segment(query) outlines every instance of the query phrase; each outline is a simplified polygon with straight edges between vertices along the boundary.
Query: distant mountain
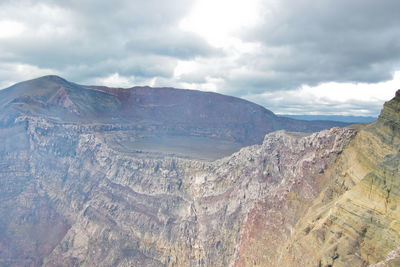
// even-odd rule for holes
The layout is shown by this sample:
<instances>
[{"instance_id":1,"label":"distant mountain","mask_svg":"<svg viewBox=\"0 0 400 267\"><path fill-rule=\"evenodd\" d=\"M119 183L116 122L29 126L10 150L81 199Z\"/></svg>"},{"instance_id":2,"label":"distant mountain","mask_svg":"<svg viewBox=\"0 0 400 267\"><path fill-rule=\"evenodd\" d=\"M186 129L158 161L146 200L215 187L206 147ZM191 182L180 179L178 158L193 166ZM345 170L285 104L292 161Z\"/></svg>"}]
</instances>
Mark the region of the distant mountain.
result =
<instances>
[{"instance_id":1,"label":"distant mountain","mask_svg":"<svg viewBox=\"0 0 400 267\"><path fill-rule=\"evenodd\" d=\"M374 121L377 120L377 117L365 116L352 116L332 115L288 115L283 114L277 116L283 117L301 120L312 121L316 121L320 120L327 121L334 121L350 123L369 123Z\"/></svg>"},{"instance_id":2,"label":"distant mountain","mask_svg":"<svg viewBox=\"0 0 400 267\"><path fill-rule=\"evenodd\" d=\"M208 92L168 88L135 87L127 89L111 88L100 86L85 86L70 82L57 76L47 76L20 83L0 91L0 125L6 126L15 123L16 118L24 116L45 118L54 122L81 125L89 125L93 128L113 130L125 130L119 132L130 133L122 138L119 143L133 143L124 141L134 138L138 141L131 149L162 150L166 152L172 150L184 153L188 150L194 151L201 150L205 153L211 154L216 153L216 157L230 154L245 145L261 144L266 133L282 129L290 131L313 132L336 126L344 126L348 124L342 122L320 121L303 121L280 117L263 107L239 98Z\"/></svg>"}]
</instances>

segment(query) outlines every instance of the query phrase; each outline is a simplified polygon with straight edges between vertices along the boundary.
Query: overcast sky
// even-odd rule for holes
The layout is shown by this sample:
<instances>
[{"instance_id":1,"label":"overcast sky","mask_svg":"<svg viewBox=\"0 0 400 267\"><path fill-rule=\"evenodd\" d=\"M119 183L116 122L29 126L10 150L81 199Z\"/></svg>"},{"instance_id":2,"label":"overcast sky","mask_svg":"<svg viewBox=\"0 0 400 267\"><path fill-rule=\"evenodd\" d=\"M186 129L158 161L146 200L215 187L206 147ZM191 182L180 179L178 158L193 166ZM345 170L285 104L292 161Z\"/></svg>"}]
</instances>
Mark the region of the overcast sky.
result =
<instances>
[{"instance_id":1,"label":"overcast sky","mask_svg":"<svg viewBox=\"0 0 400 267\"><path fill-rule=\"evenodd\" d=\"M396 90L400 88L400 0L169 0L4 0L0 1L0 88L4 88L14 83L48 74L56 74L76 83L128 87L139 85L164 86L212 91L244 98L260 104L277 113L286 114L311 114L378 115L383 103L393 97Z\"/></svg>"}]
</instances>

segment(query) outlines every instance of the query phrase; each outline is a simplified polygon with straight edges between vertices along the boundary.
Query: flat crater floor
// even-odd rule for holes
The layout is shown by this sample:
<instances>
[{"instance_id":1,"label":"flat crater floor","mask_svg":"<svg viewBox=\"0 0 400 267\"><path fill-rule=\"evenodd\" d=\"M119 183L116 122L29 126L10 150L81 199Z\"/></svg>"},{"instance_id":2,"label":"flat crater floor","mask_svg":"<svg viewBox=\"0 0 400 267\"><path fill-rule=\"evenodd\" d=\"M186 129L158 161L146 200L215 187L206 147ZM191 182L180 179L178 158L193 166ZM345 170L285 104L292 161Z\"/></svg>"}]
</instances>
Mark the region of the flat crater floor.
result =
<instances>
[{"instance_id":1,"label":"flat crater floor","mask_svg":"<svg viewBox=\"0 0 400 267\"><path fill-rule=\"evenodd\" d=\"M139 157L146 157L150 156L155 157L166 156L170 156L207 161L213 161L230 155L235 152L239 151L244 145L237 143L224 140L219 140L210 138L191 136L157 136L135 137L124 135L106 135L107 142L111 147L111 148L119 152L132 155Z\"/></svg>"}]
</instances>

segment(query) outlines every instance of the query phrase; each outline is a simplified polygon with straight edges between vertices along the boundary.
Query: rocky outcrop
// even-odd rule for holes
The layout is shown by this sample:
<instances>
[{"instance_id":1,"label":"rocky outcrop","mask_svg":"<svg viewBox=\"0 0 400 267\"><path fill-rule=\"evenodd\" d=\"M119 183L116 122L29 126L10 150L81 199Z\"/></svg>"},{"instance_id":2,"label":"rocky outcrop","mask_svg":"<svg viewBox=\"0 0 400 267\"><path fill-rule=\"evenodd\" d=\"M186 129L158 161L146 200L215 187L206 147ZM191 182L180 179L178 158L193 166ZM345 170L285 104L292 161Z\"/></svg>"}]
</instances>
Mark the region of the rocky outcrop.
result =
<instances>
[{"instance_id":1,"label":"rocky outcrop","mask_svg":"<svg viewBox=\"0 0 400 267\"><path fill-rule=\"evenodd\" d=\"M56 218L62 222L64 236L55 243L45 244L51 248L38 256L32 250L19 246L15 248L21 256L6 258L4 262L17 265L23 262L39 263L30 253L44 260L45 265L58 265L82 264L111 266L116 264L123 265L141 264L158 265L229 265L237 255L246 217L257 201L269 195L281 198L306 174L322 172L326 166L325 160L336 156L354 132L346 129L335 129L301 138L282 132L277 132L266 137L263 145L246 148L230 157L212 163L174 158L140 158L111 149L104 140L104 132L78 128L74 125L56 123L41 119L26 117L14 126L16 132L25 131L20 137L25 143L20 144L26 170L22 184L29 189L16 192L12 181L1 180L5 183L2 188L10 187L14 196L25 201L24 205L33 215L33 221L37 221L42 230L59 232L59 223L45 223L53 217L46 215L45 222L41 222L41 215L36 213L36 195L45 199L47 213L54 210ZM29 228L30 220L18 223L11 221L4 222L5 233L10 233L11 228ZM307 169L302 168L313 161L318 164ZM10 143L17 143L13 136L8 136ZM5 148L5 155L15 148ZM288 164L298 164L287 169ZM9 203L8 211L14 206ZM18 162L13 156L11 162ZM283 143L291 146L282 147ZM32 242L37 240L32 236ZM4 246L10 244L4 241Z\"/></svg>"},{"instance_id":2,"label":"rocky outcrop","mask_svg":"<svg viewBox=\"0 0 400 267\"><path fill-rule=\"evenodd\" d=\"M54 211L56 220L63 222L51 225L38 223L50 233L65 230L55 244L49 241L49 249L40 255L44 265L51 266L89 265L106 266L116 265L125 266L137 265L164 266L227 266L243 255L241 243L246 242L248 227L260 206L267 207L272 214L280 214L287 228L282 230L284 236L290 232L289 226L296 222L296 214L287 214L283 208L286 201L297 194L303 199L310 199L319 191L314 189L319 186L315 180L338 155L354 134L354 130L336 128L307 136L278 132L267 135L262 145L245 148L229 157L212 162L198 161L172 157L153 158L149 157L140 158L115 150L108 146L103 132L86 131L78 134L74 125L60 124L41 119L27 117L18 123L26 128L28 163L26 185L30 188L15 195L26 200L26 205L35 211L34 200L26 198L26 194L40 196L46 200L46 212ZM33 257L6 258L4 262L17 265L23 262L38 263ZM10 228L15 227L15 221L5 223L8 233ZM25 247L18 247L20 255L27 255ZM30 222L26 221L16 227L28 227ZM269 223L275 223L275 219L271 217ZM46 215L46 222L53 217Z\"/></svg>"},{"instance_id":3,"label":"rocky outcrop","mask_svg":"<svg viewBox=\"0 0 400 267\"><path fill-rule=\"evenodd\" d=\"M46 104L48 105L52 105L64 108L65 109L69 112L75 113L79 115L78 107L73 103L68 94L65 88L66 87L61 86L59 90L48 100Z\"/></svg>"},{"instance_id":4,"label":"rocky outcrop","mask_svg":"<svg viewBox=\"0 0 400 267\"><path fill-rule=\"evenodd\" d=\"M76 93L74 85L63 81L64 90L59 85L60 81L53 76L41 92L24 96L25 87L17 87L18 95L11 88L1 94L13 97L1 99L0 126L0 256L0 266L272 266L395 266L399 261L400 235L398 206L399 198L399 153L400 143L398 127L400 120L398 95L386 104L377 122L347 128L334 128L311 134L279 131L267 134L261 144L245 147L231 155L214 161L189 158L182 155L141 150L131 145L141 141L144 126L156 131L151 125L124 123L121 118L87 121L80 117L89 113L123 108L127 92L107 88L93 87L89 93L98 97L97 91L107 96L99 107L85 106ZM48 109L52 110L51 116L44 112Z\"/></svg>"},{"instance_id":5,"label":"rocky outcrop","mask_svg":"<svg viewBox=\"0 0 400 267\"><path fill-rule=\"evenodd\" d=\"M343 152L335 163L328 168L325 178L327 182L326 186L297 223L288 239L284 243L284 248L277 265L296 266L366 266L372 264L379 266L397 266L399 262L398 251L400 244L399 214L398 210L400 181L399 171L400 161L399 148L400 144L398 127L400 120L399 105L400 101L398 92L394 99L386 103L378 121L360 128L357 135Z\"/></svg>"}]
</instances>

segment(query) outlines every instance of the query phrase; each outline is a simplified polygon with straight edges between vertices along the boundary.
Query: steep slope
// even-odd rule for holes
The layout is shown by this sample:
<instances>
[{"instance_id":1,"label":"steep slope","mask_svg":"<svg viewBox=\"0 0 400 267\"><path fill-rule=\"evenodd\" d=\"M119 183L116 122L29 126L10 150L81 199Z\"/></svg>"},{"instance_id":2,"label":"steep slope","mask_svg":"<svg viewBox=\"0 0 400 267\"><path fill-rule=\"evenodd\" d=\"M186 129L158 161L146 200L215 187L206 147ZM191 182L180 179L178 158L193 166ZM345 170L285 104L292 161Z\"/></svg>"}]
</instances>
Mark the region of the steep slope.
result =
<instances>
[{"instance_id":1,"label":"steep slope","mask_svg":"<svg viewBox=\"0 0 400 267\"><path fill-rule=\"evenodd\" d=\"M400 177L399 173L400 159L399 149L400 145L400 92L397 92L396 97L385 104L378 121L365 126L360 126L357 136L353 139L334 164L329 167L319 179L324 185L314 199L297 203L286 202L289 211L298 213L296 224L284 238L279 234L280 239L269 239L277 235L275 227L263 221L259 224L251 223L246 231L250 233L255 232L242 246L243 255L237 262L237 266L252 265L258 262L268 266L366 266L377 263L377 266L398 266L400 262L399 194L400 184ZM265 207L261 207L257 212L257 220L264 218ZM264 245L258 252L253 249L258 244Z\"/></svg>"},{"instance_id":2,"label":"steep slope","mask_svg":"<svg viewBox=\"0 0 400 267\"><path fill-rule=\"evenodd\" d=\"M282 216L292 220L292 216L279 208L292 196L292 191L299 191L306 199L315 194L314 189L319 184L315 180L337 156L354 134L354 130L335 128L307 136L277 132L266 136L263 144L245 148L231 156L214 162L205 162L169 157L148 157L140 158L115 150L105 142L104 133L69 125L62 125L42 119L31 118L20 123L26 129L26 133L18 138L27 140L21 147L28 146L25 151L21 149L19 157L25 161L25 173L20 174L21 185L15 186L15 169L19 170L15 156L5 147L2 156L4 165L1 188L9 190L0 194L2 214L12 214L1 218L2 233L0 241L2 252L0 264L8 266L32 265L61 266L79 266L83 264L91 266L226 266L232 264L238 253L238 246L241 242L246 221L256 203L267 198L273 210L278 210ZM10 137L14 143L16 137Z\"/></svg>"}]
</instances>

